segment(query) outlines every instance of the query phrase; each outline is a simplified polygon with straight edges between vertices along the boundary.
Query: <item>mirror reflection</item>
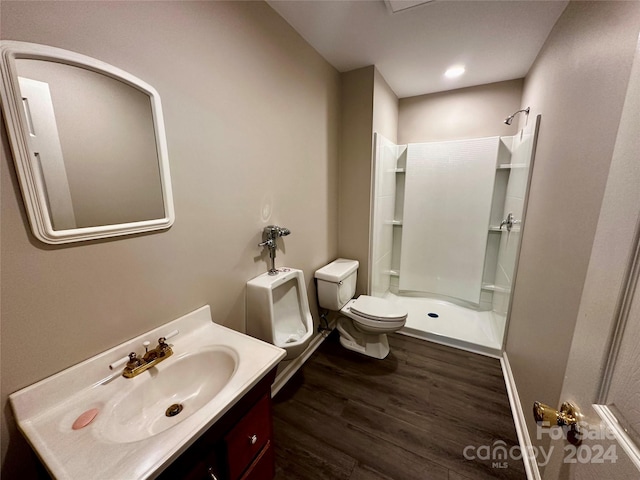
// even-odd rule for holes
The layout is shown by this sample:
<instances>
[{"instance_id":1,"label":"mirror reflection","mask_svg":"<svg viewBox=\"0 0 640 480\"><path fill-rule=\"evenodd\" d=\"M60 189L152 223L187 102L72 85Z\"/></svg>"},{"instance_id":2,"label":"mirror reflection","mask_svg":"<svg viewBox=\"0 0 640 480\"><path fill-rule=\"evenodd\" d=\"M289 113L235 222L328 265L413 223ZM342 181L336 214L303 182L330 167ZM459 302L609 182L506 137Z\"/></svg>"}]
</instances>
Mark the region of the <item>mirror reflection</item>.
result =
<instances>
[{"instance_id":1,"label":"mirror reflection","mask_svg":"<svg viewBox=\"0 0 640 480\"><path fill-rule=\"evenodd\" d=\"M166 216L151 98L148 94L126 83L98 72L59 62L18 57L15 62L23 108L27 122L29 151L39 171L53 230L63 230L121 224L162 218Z\"/></svg>"},{"instance_id":2,"label":"mirror reflection","mask_svg":"<svg viewBox=\"0 0 640 480\"><path fill-rule=\"evenodd\" d=\"M36 238L46 243L58 244L168 229L175 219L162 109L159 94L152 86L123 70L82 54L44 45L0 39L0 98L21 191L32 232Z\"/></svg>"}]
</instances>

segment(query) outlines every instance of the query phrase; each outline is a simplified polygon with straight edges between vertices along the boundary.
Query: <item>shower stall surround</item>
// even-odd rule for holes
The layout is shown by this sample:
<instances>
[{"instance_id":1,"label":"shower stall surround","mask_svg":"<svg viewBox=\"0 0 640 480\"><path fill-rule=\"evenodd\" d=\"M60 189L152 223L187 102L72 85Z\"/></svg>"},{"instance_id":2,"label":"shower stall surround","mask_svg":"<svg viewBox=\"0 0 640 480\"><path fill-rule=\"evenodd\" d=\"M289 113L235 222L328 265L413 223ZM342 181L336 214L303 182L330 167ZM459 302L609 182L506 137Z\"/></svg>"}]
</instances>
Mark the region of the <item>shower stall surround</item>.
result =
<instances>
[{"instance_id":1,"label":"shower stall surround","mask_svg":"<svg viewBox=\"0 0 640 480\"><path fill-rule=\"evenodd\" d=\"M370 295L394 299L409 308L409 316L403 332L483 353L498 354L502 346L512 286L515 276L522 226L539 117L513 137L494 137L402 145L396 145L379 134L375 134L370 250L371 273L369 287ZM500 226L507 217L515 219L509 229Z\"/></svg>"}]
</instances>

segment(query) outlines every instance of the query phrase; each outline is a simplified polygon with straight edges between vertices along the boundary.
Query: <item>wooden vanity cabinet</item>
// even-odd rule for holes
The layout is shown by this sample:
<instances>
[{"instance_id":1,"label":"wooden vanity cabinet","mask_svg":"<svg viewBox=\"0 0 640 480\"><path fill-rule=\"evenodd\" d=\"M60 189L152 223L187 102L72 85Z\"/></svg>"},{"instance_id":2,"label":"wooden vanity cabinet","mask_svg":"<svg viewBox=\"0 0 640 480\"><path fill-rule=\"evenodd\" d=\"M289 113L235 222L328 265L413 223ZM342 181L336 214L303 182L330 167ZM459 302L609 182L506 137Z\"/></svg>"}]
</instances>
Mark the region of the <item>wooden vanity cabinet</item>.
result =
<instances>
[{"instance_id":1,"label":"wooden vanity cabinet","mask_svg":"<svg viewBox=\"0 0 640 480\"><path fill-rule=\"evenodd\" d=\"M191 446L159 475L159 480L257 480L271 480L275 473L275 459L273 450L271 400L270 389L276 374L275 367L235 405Z\"/></svg>"}]
</instances>

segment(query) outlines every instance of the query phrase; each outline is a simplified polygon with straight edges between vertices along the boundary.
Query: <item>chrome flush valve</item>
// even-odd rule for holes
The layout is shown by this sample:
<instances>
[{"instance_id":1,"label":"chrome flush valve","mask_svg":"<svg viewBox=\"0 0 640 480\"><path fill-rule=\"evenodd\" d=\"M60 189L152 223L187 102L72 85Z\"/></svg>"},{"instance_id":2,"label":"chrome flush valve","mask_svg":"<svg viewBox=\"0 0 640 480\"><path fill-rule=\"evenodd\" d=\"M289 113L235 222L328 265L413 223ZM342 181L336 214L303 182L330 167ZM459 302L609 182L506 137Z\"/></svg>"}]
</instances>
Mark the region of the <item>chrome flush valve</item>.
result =
<instances>
[{"instance_id":1,"label":"chrome flush valve","mask_svg":"<svg viewBox=\"0 0 640 480\"><path fill-rule=\"evenodd\" d=\"M289 235L291 233L289 229L273 225L271 225L264 228L263 233L263 241L258 245L269 249L269 255L271 263L271 267L268 271L269 275L277 275L277 270L275 267L275 261L277 244L276 243L277 238Z\"/></svg>"},{"instance_id":2,"label":"chrome flush valve","mask_svg":"<svg viewBox=\"0 0 640 480\"><path fill-rule=\"evenodd\" d=\"M276 225L271 225L264 228L263 235L265 235L269 238L275 239L278 237L286 236L291 233L289 229L284 227L274 226Z\"/></svg>"}]
</instances>

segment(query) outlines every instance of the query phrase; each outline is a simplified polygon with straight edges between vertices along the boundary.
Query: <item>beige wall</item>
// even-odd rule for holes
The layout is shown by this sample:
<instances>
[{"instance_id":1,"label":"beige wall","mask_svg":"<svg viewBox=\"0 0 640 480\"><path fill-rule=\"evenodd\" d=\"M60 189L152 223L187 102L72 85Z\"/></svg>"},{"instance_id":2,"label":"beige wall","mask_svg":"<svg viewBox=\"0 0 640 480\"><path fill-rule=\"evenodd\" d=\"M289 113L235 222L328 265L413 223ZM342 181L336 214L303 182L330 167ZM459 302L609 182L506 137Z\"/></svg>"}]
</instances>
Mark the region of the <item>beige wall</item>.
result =
<instances>
[{"instance_id":1,"label":"beige wall","mask_svg":"<svg viewBox=\"0 0 640 480\"><path fill-rule=\"evenodd\" d=\"M176 209L176 224L166 232L56 247L41 244L30 233L16 179L4 126L2 133L1 186L1 335L2 439L3 478L30 478L28 448L15 428L6 395L154 327L210 303L215 321L244 331L245 281L267 270L267 259L258 246L262 227L273 222L290 228L292 232L281 244L276 264L303 268L314 317L317 311L312 272L338 255L337 189L340 76L264 2L2 2L2 38L48 44L86 54L124 69L153 85L162 96ZM261 218L265 207L272 209L271 218Z\"/></svg>"},{"instance_id":2,"label":"beige wall","mask_svg":"<svg viewBox=\"0 0 640 480\"><path fill-rule=\"evenodd\" d=\"M609 167L640 24L640 2L576 2L569 5L558 21L526 78L522 104L531 106L532 115L543 114L530 192L527 222L524 232L506 347L529 429L535 443L535 429L529 412L534 399L556 406L563 399L559 398Z\"/></svg>"},{"instance_id":3,"label":"beige wall","mask_svg":"<svg viewBox=\"0 0 640 480\"><path fill-rule=\"evenodd\" d=\"M367 290L368 267L369 219L371 180L373 109L375 67L370 66L341 74L341 132L339 182L339 198L338 252L340 257L357 260L360 262L357 281L357 294L364 294Z\"/></svg>"},{"instance_id":4,"label":"beige wall","mask_svg":"<svg viewBox=\"0 0 640 480\"><path fill-rule=\"evenodd\" d=\"M398 117L399 113L398 106L398 98L379 71L375 68L374 77L373 108L373 132L379 133L394 143L397 143L398 127Z\"/></svg>"},{"instance_id":5,"label":"beige wall","mask_svg":"<svg viewBox=\"0 0 640 480\"><path fill-rule=\"evenodd\" d=\"M383 77L373 65L341 74L342 107L339 188L340 192L339 217L339 257L358 260L360 264L356 290L357 295L368 293L369 262L370 212L372 183L373 147L373 132L379 132L390 140L396 142L398 118L398 99Z\"/></svg>"},{"instance_id":6,"label":"beige wall","mask_svg":"<svg viewBox=\"0 0 640 480\"><path fill-rule=\"evenodd\" d=\"M517 132L517 125L507 126L503 122L506 117L521 107L523 79L513 80L425 95L403 98L399 102L398 144L414 143L512 135Z\"/></svg>"}]
</instances>

